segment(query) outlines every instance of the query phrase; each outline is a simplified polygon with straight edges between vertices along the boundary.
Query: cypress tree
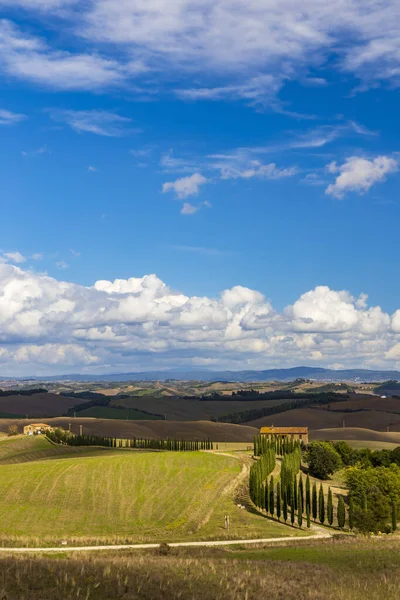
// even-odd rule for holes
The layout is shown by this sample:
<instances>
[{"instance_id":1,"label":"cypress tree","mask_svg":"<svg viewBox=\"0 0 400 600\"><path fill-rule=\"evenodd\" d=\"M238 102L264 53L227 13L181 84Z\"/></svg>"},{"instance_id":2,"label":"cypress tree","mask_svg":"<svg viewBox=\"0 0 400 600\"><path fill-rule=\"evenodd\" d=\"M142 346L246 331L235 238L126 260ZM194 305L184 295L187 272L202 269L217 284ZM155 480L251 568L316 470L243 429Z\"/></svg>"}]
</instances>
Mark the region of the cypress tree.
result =
<instances>
[{"instance_id":1,"label":"cypress tree","mask_svg":"<svg viewBox=\"0 0 400 600\"><path fill-rule=\"evenodd\" d=\"M270 491L269 510L269 511L272 517L273 516L275 511L275 507L274 488L274 479L273 475L271 475L270 482Z\"/></svg>"},{"instance_id":2,"label":"cypress tree","mask_svg":"<svg viewBox=\"0 0 400 600\"><path fill-rule=\"evenodd\" d=\"M333 501L331 488L329 487L328 493L327 510L327 516L329 525L332 526L333 522Z\"/></svg>"},{"instance_id":3,"label":"cypress tree","mask_svg":"<svg viewBox=\"0 0 400 600\"><path fill-rule=\"evenodd\" d=\"M306 482L306 490L305 494L306 508L306 512L307 510L307 505L310 510L311 510L311 492L309 475L307 473Z\"/></svg>"},{"instance_id":4,"label":"cypress tree","mask_svg":"<svg viewBox=\"0 0 400 600\"><path fill-rule=\"evenodd\" d=\"M301 498L301 503L303 510L304 508L305 503L304 500L304 487L302 474L300 472L299 483L299 491Z\"/></svg>"},{"instance_id":5,"label":"cypress tree","mask_svg":"<svg viewBox=\"0 0 400 600\"><path fill-rule=\"evenodd\" d=\"M344 501L342 496L339 497L337 511L338 528L343 529L345 525L345 506Z\"/></svg>"},{"instance_id":6,"label":"cypress tree","mask_svg":"<svg viewBox=\"0 0 400 600\"><path fill-rule=\"evenodd\" d=\"M287 493L285 489L283 491L282 507L283 509L283 516L285 523L286 523L288 516L288 510L287 497Z\"/></svg>"},{"instance_id":7,"label":"cypress tree","mask_svg":"<svg viewBox=\"0 0 400 600\"><path fill-rule=\"evenodd\" d=\"M322 483L320 484L319 495L319 520L322 525L325 521L325 502L323 490Z\"/></svg>"},{"instance_id":8,"label":"cypress tree","mask_svg":"<svg viewBox=\"0 0 400 600\"><path fill-rule=\"evenodd\" d=\"M292 488L292 502L294 506L294 507L297 511L297 483L296 476L293 477Z\"/></svg>"},{"instance_id":9,"label":"cypress tree","mask_svg":"<svg viewBox=\"0 0 400 600\"><path fill-rule=\"evenodd\" d=\"M318 513L317 494L317 489L316 482L314 482L312 492L312 516L314 521L316 521Z\"/></svg>"},{"instance_id":10,"label":"cypress tree","mask_svg":"<svg viewBox=\"0 0 400 600\"><path fill-rule=\"evenodd\" d=\"M265 509L268 514L269 508L269 490L268 479L267 477L265 484Z\"/></svg>"},{"instance_id":11,"label":"cypress tree","mask_svg":"<svg viewBox=\"0 0 400 600\"><path fill-rule=\"evenodd\" d=\"M292 504L290 508L290 512L291 522L292 526L294 526L295 520L295 511L294 504L292 501Z\"/></svg>"},{"instance_id":12,"label":"cypress tree","mask_svg":"<svg viewBox=\"0 0 400 600\"><path fill-rule=\"evenodd\" d=\"M395 502L393 502L392 505L392 511L391 515L392 519L392 532L395 532L397 528L397 507Z\"/></svg>"},{"instance_id":13,"label":"cypress tree","mask_svg":"<svg viewBox=\"0 0 400 600\"><path fill-rule=\"evenodd\" d=\"M300 489L300 487L299 486L298 495L298 509L297 507L298 515L298 524L301 529L302 526L302 522L303 504L302 497Z\"/></svg>"},{"instance_id":14,"label":"cypress tree","mask_svg":"<svg viewBox=\"0 0 400 600\"><path fill-rule=\"evenodd\" d=\"M348 514L349 526L350 530L352 530L354 525L353 519L354 515L354 508L353 499L354 498L350 497L349 502L349 509Z\"/></svg>"},{"instance_id":15,"label":"cypress tree","mask_svg":"<svg viewBox=\"0 0 400 600\"><path fill-rule=\"evenodd\" d=\"M279 482L278 482L277 486L276 505L276 512L278 519L279 520L280 520L281 514L281 486Z\"/></svg>"},{"instance_id":16,"label":"cypress tree","mask_svg":"<svg viewBox=\"0 0 400 600\"><path fill-rule=\"evenodd\" d=\"M310 505L306 506L307 525L307 528L309 528L311 527L310 510Z\"/></svg>"}]
</instances>

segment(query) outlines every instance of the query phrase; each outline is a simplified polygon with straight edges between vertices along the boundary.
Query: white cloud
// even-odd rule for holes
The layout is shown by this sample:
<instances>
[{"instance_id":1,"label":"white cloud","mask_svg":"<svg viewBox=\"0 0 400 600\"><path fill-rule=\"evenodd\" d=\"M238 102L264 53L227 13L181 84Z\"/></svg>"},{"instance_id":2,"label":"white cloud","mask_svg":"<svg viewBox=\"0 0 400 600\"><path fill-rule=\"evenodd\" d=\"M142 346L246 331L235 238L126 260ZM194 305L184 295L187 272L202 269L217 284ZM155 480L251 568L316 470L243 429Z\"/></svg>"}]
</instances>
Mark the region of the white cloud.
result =
<instances>
[{"instance_id":1,"label":"white cloud","mask_svg":"<svg viewBox=\"0 0 400 600\"><path fill-rule=\"evenodd\" d=\"M9 252L3 253L2 257L3 261L8 262L19 264L26 262L27 258L18 251L14 251L16 252Z\"/></svg>"},{"instance_id":2,"label":"white cloud","mask_svg":"<svg viewBox=\"0 0 400 600\"><path fill-rule=\"evenodd\" d=\"M92 166L88 166L88 172L96 172L99 170L96 167Z\"/></svg>"},{"instance_id":3,"label":"white cloud","mask_svg":"<svg viewBox=\"0 0 400 600\"><path fill-rule=\"evenodd\" d=\"M171 289L155 275L112 281L98 281L91 287L69 283L3 263L0 267L0 366L3 373L66 372L66 368L131 371L135 369L186 366L211 363L217 368L264 368L279 365L313 364L400 368L399 334L400 330L400 309L391 318L378 306L369 307L365 294L356 299L347 291L335 291L326 286L320 286L306 293L280 313L274 310L271 304L259 291L238 285L224 291L217 297L189 296Z\"/></svg>"},{"instance_id":4,"label":"white cloud","mask_svg":"<svg viewBox=\"0 0 400 600\"><path fill-rule=\"evenodd\" d=\"M182 207L180 211L180 214L185 215L189 215L193 214L198 211L200 207L187 202L184 202Z\"/></svg>"},{"instance_id":5,"label":"white cloud","mask_svg":"<svg viewBox=\"0 0 400 600\"><path fill-rule=\"evenodd\" d=\"M330 173L338 174L334 183L329 185L326 190L326 193L340 199L348 192L357 192L361 194L365 193L375 184L384 181L387 175L398 170L398 162L393 158L386 156L379 156L374 159L370 160L360 157L354 156L347 159L342 165L338 166L336 162L331 163L328 168Z\"/></svg>"},{"instance_id":6,"label":"white cloud","mask_svg":"<svg viewBox=\"0 0 400 600\"><path fill-rule=\"evenodd\" d=\"M69 267L68 263L65 261L63 260L55 262L58 269L65 269Z\"/></svg>"},{"instance_id":7,"label":"white cloud","mask_svg":"<svg viewBox=\"0 0 400 600\"><path fill-rule=\"evenodd\" d=\"M50 115L52 119L65 123L78 133L92 133L98 135L112 137L122 136L127 131L126 126L132 122L132 119L118 115L118 114L106 111L98 110L77 111L75 110L51 110ZM88 167L90 171L94 169L93 167Z\"/></svg>"},{"instance_id":8,"label":"white cloud","mask_svg":"<svg viewBox=\"0 0 400 600\"><path fill-rule=\"evenodd\" d=\"M33 260L42 260L44 257L42 253L35 253L30 256L30 258Z\"/></svg>"},{"instance_id":9,"label":"white cloud","mask_svg":"<svg viewBox=\"0 0 400 600\"><path fill-rule=\"evenodd\" d=\"M184 199L190 196L199 194L200 186L208 182L208 179L199 173L195 173L190 176L184 177L178 179L173 182L168 182L164 183L162 187L162 191L164 192L174 191L176 195L179 199Z\"/></svg>"},{"instance_id":10,"label":"white cloud","mask_svg":"<svg viewBox=\"0 0 400 600\"><path fill-rule=\"evenodd\" d=\"M5 109L0 109L0 125L13 125L18 123L25 119L27 117L23 114L15 113L7 110Z\"/></svg>"},{"instance_id":11,"label":"white cloud","mask_svg":"<svg viewBox=\"0 0 400 600\"><path fill-rule=\"evenodd\" d=\"M96 54L73 54L67 51L52 50L41 40L23 33L12 23L6 20L0 20L0 66L8 75L63 90L96 90L111 86L122 85L128 76L127 69L113 59L106 59Z\"/></svg>"},{"instance_id":12,"label":"white cloud","mask_svg":"<svg viewBox=\"0 0 400 600\"><path fill-rule=\"evenodd\" d=\"M51 47L50 43L21 32L7 21L3 21L0 43L2 47L2 68L9 75L60 89L96 90L128 84L132 78L151 70L153 76L144 91L156 88L168 78L181 81L182 89L176 92L186 98L228 99L241 98L251 104L261 102L279 111L296 116L276 97L286 81L296 79L306 85L326 85L318 70L327 65L360 78L364 87L386 79L393 85L400 85L400 38L397 25L400 15L398 0L367 0L333 0L326 4L318 0L281 0L278 4L265 0L178 0L166 4L156 0L93 0L79 4L76 0L0 0L0 5L43 11L58 17L57 26L61 33L57 38L58 45L64 40L64 48ZM81 53L71 51L77 44L76 36L80 36L79 45L84 48ZM92 48L101 48L102 54L94 52Z\"/></svg>"}]
</instances>

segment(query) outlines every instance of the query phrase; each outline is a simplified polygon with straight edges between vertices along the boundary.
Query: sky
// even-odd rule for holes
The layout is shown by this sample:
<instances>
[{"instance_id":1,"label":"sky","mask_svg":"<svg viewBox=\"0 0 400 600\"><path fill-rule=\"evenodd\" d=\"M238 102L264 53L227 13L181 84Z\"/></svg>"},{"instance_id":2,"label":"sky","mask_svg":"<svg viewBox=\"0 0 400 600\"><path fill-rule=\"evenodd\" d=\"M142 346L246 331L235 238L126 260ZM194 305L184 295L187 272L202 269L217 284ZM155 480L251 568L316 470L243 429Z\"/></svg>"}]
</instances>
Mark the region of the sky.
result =
<instances>
[{"instance_id":1,"label":"sky","mask_svg":"<svg viewBox=\"0 0 400 600\"><path fill-rule=\"evenodd\" d=\"M398 117L400 77L400 3L396 0L279 0L43 0L0 0L0 150L1 154L0 317L0 376L21 376L72 373L105 373L174 368L257 369L300 365L400 369L399 187L400 177L400 121Z\"/></svg>"}]
</instances>

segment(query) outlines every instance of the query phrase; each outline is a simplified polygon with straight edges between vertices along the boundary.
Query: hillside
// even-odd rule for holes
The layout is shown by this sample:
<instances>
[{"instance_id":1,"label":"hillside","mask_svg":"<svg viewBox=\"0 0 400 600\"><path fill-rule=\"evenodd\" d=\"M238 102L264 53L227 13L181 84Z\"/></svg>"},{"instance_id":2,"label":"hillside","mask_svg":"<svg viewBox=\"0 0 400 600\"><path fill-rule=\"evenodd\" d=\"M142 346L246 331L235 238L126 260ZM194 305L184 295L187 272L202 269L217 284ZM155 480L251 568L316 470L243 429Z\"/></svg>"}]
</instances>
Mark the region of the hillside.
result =
<instances>
[{"instance_id":1,"label":"hillside","mask_svg":"<svg viewBox=\"0 0 400 600\"><path fill-rule=\"evenodd\" d=\"M191 440L209 438L213 441L244 442L252 442L257 432L253 427L222 423L216 423L208 421L188 421L184 422L168 421L132 421L109 419L59 417L46 419L45 422L54 427L61 427L67 430L70 423L72 433L79 433L79 428L82 424L83 433L88 434L126 438L139 437L150 438L165 437ZM10 425L16 424L22 432L22 427L32 421L24 419L0 419L0 431L7 432Z\"/></svg>"},{"instance_id":2,"label":"hillside","mask_svg":"<svg viewBox=\"0 0 400 600\"><path fill-rule=\"evenodd\" d=\"M224 538L241 539L245 537L281 537L286 535L303 536L306 531L288 530L287 526L266 519L254 511L242 510L237 506L237 493L246 502L246 490L242 490L250 458L246 455L231 456L209 452L157 452L125 449L75 448L53 445L43 437L20 437L0 441L0 545L59 545L62 538L72 545L151 541L170 541ZM231 514L231 527L228 532L224 526L224 514Z\"/></svg>"},{"instance_id":3,"label":"hillside","mask_svg":"<svg viewBox=\"0 0 400 600\"><path fill-rule=\"evenodd\" d=\"M400 432L381 432L368 429L353 427L347 428L334 428L314 430L310 431L310 440L349 440L364 441L379 442L400 445Z\"/></svg>"},{"instance_id":4,"label":"hillside","mask_svg":"<svg viewBox=\"0 0 400 600\"><path fill-rule=\"evenodd\" d=\"M178 421L207 420L231 413L254 408L270 407L282 404L287 400L259 400L243 401L232 398L225 400L211 400L203 401L195 399L174 398L164 397L154 397L150 397L115 399L110 405L117 405L146 411L157 414L167 415L167 419Z\"/></svg>"},{"instance_id":5,"label":"hillside","mask_svg":"<svg viewBox=\"0 0 400 600\"><path fill-rule=\"evenodd\" d=\"M74 398L70 398L48 392L50 393L40 393L29 395L13 395L0 397L0 413L25 416L27 415L31 418L35 418L56 416L66 414L68 410L80 402Z\"/></svg>"}]
</instances>

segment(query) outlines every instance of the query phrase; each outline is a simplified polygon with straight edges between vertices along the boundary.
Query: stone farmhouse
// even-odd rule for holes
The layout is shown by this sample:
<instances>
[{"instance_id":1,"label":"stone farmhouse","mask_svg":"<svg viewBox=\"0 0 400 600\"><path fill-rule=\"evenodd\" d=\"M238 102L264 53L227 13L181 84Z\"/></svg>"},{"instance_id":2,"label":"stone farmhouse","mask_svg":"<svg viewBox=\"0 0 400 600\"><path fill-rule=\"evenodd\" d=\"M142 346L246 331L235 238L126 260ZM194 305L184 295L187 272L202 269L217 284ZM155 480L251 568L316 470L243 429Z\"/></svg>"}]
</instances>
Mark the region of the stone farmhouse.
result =
<instances>
[{"instance_id":1,"label":"stone farmhouse","mask_svg":"<svg viewBox=\"0 0 400 600\"><path fill-rule=\"evenodd\" d=\"M41 423L33 423L35 424L30 424L23 427L24 435L38 435L42 434L46 431L51 431L53 428L47 424Z\"/></svg>"}]
</instances>

